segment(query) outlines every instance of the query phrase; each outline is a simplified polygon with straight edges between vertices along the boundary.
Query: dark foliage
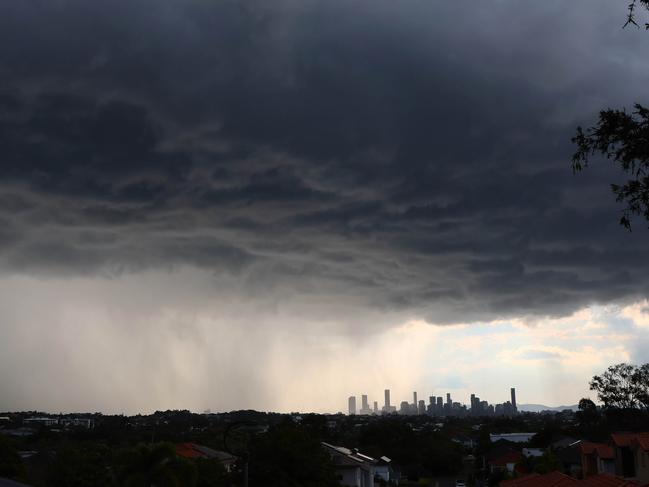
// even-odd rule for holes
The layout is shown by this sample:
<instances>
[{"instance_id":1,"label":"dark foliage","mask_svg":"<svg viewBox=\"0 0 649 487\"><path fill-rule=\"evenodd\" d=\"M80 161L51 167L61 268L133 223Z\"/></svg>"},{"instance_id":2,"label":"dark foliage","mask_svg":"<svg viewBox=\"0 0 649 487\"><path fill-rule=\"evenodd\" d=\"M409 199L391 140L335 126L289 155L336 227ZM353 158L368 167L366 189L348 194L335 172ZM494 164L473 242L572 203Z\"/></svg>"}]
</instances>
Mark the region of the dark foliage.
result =
<instances>
[{"instance_id":1,"label":"dark foliage","mask_svg":"<svg viewBox=\"0 0 649 487\"><path fill-rule=\"evenodd\" d=\"M267 433L256 438L251 442L249 472L251 485L262 485L269 487L333 487L338 485L328 456L322 447L318 438L309 434L304 430L289 423L286 423L273 428Z\"/></svg>"},{"instance_id":2,"label":"dark foliage","mask_svg":"<svg viewBox=\"0 0 649 487\"><path fill-rule=\"evenodd\" d=\"M587 166L590 156L599 153L616 162L631 177L623 185L613 184L611 186L617 201L626 204L619 222L630 230L632 214L642 216L649 222L649 109L636 103L634 112L628 113L624 110L615 110L609 109L600 112L598 124L584 131L580 126L577 130L577 135L571 140L579 147L573 157L573 170L579 172Z\"/></svg>"},{"instance_id":3,"label":"dark foliage","mask_svg":"<svg viewBox=\"0 0 649 487\"><path fill-rule=\"evenodd\" d=\"M119 458L118 484L127 487L183 487L191 487L196 485L197 474L195 466L187 460L177 457L173 445L168 443L160 443L152 445L142 445L122 452Z\"/></svg>"},{"instance_id":4,"label":"dark foliage","mask_svg":"<svg viewBox=\"0 0 649 487\"><path fill-rule=\"evenodd\" d=\"M630 114L624 109L608 109L600 111L598 123L587 129L577 128L577 133L571 140L578 147L572 159L573 172L578 172L584 169L593 155L600 154L618 164L630 178L623 184L612 184L611 188L616 197L616 201L625 204L619 223L630 230L632 215L642 216L649 222L649 109L638 103ZM638 26L637 17L638 6L649 11L649 0L632 0L628 7L627 21L624 26L633 25ZM649 23L645 23L645 28L649 29Z\"/></svg>"},{"instance_id":5,"label":"dark foliage","mask_svg":"<svg viewBox=\"0 0 649 487\"><path fill-rule=\"evenodd\" d=\"M594 376L590 383L590 389L596 391L599 399L604 405L605 408L626 409L643 409L649 412L649 364L638 366L622 363L609 367L605 372L598 376Z\"/></svg>"},{"instance_id":6,"label":"dark foliage","mask_svg":"<svg viewBox=\"0 0 649 487\"><path fill-rule=\"evenodd\" d=\"M10 440L1 434L0 435L0 477L3 477L13 479L24 480L25 476L25 468L14 446Z\"/></svg>"},{"instance_id":7,"label":"dark foliage","mask_svg":"<svg viewBox=\"0 0 649 487\"><path fill-rule=\"evenodd\" d=\"M628 14L626 23L624 25L625 27L631 24L639 28L639 26L636 20L636 10L639 5L645 9L649 9L649 0L632 0L628 7ZM645 28L649 30L649 23L644 23Z\"/></svg>"}]
</instances>

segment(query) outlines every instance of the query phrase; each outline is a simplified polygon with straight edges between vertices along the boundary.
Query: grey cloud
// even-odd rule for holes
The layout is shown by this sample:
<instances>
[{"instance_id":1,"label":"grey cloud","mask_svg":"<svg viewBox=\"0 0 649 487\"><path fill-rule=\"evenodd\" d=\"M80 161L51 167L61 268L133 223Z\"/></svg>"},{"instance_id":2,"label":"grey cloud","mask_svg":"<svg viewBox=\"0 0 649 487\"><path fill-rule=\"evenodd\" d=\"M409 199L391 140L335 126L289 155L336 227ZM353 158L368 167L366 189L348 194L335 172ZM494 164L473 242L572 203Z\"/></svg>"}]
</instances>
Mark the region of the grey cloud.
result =
<instances>
[{"instance_id":1,"label":"grey cloud","mask_svg":"<svg viewBox=\"0 0 649 487\"><path fill-rule=\"evenodd\" d=\"M189 265L240 276L243 291L256 295L262 282L265 289L353 297L362 306L420 314L437 323L525 314L559 315L593 302L625 301L647 295L647 231L626 234L616 224L618 213L607 186L620 176L609 168L596 168L576 178L569 171L571 131L606 103L631 103L649 76L634 60L646 58L645 38L634 32L620 30L614 16L624 14L604 2L491 2L477 7L470 3L394 2L200 2L196 1L70 2L5 2L0 22L0 73L6 81L0 97L0 203L0 264L5 273L111 273Z\"/></svg>"},{"instance_id":2,"label":"grey cloud","mask_svg":"<svg viewBox=\"0 0 649 487\"><path fill-rule=\"evenodd\" d=\"M557 353L540 350L530 350L523 352L519 357L525 360L556 360L561 358L561 355Z\"/></svg>"}]
</instances>

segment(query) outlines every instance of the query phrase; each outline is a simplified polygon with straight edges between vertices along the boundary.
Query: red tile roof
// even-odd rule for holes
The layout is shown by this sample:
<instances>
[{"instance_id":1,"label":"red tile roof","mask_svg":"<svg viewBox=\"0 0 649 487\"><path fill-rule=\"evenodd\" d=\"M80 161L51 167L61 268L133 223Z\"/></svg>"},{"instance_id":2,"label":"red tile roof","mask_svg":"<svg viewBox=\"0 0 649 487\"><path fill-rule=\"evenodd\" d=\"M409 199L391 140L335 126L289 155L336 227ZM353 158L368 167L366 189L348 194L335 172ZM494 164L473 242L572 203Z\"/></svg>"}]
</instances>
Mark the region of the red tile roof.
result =
<instances>
[{"instance_id":1,"label":"red tile roof","mask_svg":"<svg viewBox=\"0 0 649 487\"><path fill-rule=\"evenodd\" d=\"M488 463L495 466L505 466L512 463L517 463L524 458L521 452L515 451L511 451L503 454L494 458L489 459Z\"/></svg>"},{"instance_id":2,"label":"red tile roof","mask_svg":"<svg viewBox=\"0 0 649 487\"><path fill-rule=\"evenodd\" d=\"M535 474L524 477L504 481L500 483L500 487L568 487L573 486L596 487L640 487L637 483L607 474L600 474L592 476L582 480L578 480L562 473L556 471L543 475Z\"/></svg>"},{"instance_id":3,"label":"red tile roof","mask_svg":"<svg viewBox=\"0 0 649 487\"><path fill-rule=\"evenodd\" d=\"M176 445L176 454L182 457L187 458L199 458L203 457L203 454L195 449L192 443L184 443Z\"/></svg>"},{"instance_id":4,"label":"red tile roof","mask_svg":"<svg viewBox=\"0 0 649 487\"><path fill-rule=\"evenodd\" d=\"M602 459L614 459L615 456L613 448L611 446L601 443L581 442L580 446L582 454L589 455L595 453Z\"/></svg>"},{"instance_id":5,"label":"red tile roof","mask_svg":"<svg viewBox=\"0 0 649 487\"><path fill-rule=\"evenodd\" d=\"M592 487L639 487L639 484L625 479L608 474L603 473L588 477L585 479L580 481L580 485Z\"/></svg>"},{"instance_id":6,"label":"red tile roof","mask_svg":"<svg viewBox=\"0 0 649 487\"><path fill-rule=\"evenodd\" d=\"M577 486L579 485L579 481L565 474L556 471L543 475L535 474L524 477L504 481L500 483L500 487L562 487Z\"/></svg>"},{"instance_id":7,"label":"red tile roof","mask_svg":"<svg viewBox=\"0 0 649 487\"><path fill-rule=\"evenodd\" d=\"M631 446L634 444L638 444L644 451L649 451L649 432L643 432L639 433L613 433L611 436L614 444L619 447L626 447Z\"/></svg>"}]
</instances>

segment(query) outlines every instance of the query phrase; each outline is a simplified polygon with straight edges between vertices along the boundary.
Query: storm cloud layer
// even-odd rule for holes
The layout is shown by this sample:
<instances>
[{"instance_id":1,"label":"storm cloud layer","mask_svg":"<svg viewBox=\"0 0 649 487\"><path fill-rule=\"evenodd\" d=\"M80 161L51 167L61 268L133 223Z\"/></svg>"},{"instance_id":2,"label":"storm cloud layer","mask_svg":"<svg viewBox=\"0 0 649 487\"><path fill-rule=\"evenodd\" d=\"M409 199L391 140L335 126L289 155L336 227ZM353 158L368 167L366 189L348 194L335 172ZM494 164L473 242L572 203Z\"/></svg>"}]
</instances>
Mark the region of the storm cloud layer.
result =
<instances>
[{"instance_id":1,"label":"storm cloud layer","mask_svg":"<svg viewBox=\"0 0 649 487\"><path fill-rule=\"evenodd\" d=\"M197 268L213 275L215 292L226 281L229 292L249 300L303 297L314 314L324 313L317 304L344 301L359 309L403 313L439 324L517 316L563 316L592 303L629 302L645 297L649 288L649 238L642 221L629 234L616 224L620 213L608 187L623 176L603 163L576 177L570 171L571 137L577 124L589 124L598 109L647 101L649 34L622 28L625 6L606 1L490 1L486 2L290 0L272 1L149 0L123 1L8 0L0 8L0 270L3 274L48 277L112 277L151 271Z\"/></svg>"}]
</instances>

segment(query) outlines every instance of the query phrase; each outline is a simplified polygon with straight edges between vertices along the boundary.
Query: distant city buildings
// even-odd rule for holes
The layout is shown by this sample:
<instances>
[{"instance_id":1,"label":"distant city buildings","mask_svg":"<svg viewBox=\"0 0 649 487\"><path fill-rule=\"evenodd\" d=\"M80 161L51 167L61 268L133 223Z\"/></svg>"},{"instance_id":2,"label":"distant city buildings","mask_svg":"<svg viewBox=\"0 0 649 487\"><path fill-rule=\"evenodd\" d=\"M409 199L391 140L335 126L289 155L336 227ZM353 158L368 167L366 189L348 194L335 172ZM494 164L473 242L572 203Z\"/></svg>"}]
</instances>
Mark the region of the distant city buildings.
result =
<instances>
[{"instance_id":1,"label":"distant city buildings","mask_svg":"<svg viewBox=\"0 0 649 487\"><path fill-rule=\"evenodd\" d=\"M428 404L423 400L418 400L417 392L413 391L413 402L402 401L398 409L391 404L390 389L384 389L384 405L379 412L378 401L373 401L373 407L370 407L367 395L361 395L361 408L357 413L363 415L392 414L397 413L403 415L426 415L438 417L451 416L459 417L474 416L478 417L487 416L505 416L510 417L518 414L515 388L510 388L510 400L499 404L490 404L471 393L469 406L453 401L450 393L446 393L446 397L430 395ZM350 396L348 404L349 415L357 414L356 406L356 396Z\"/></svg>"},{"instance_id":2,"label":"distant city buildings","mask_svg":"<svg viewBox=\"0 0 649 487\"><path fill-rule=\"evenodd\" d=\"M366 395L362 395L361 408L359 412L359 414L364 415L369 415L374 413L374 412L369 406L368 400L368 396Z\"/></svg>"},{"instance_id":3,"label":"distant city buildings","mask_svg":"<svg viewBox=\"0 0 649 487\"><path fill-rule=\"evenodd\" d=\"M351 395L348 399L348 409L349 415L355 415L356 413L356 397Z\"/></svg>"}]
</instances>

